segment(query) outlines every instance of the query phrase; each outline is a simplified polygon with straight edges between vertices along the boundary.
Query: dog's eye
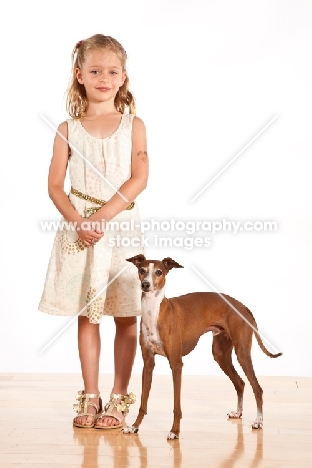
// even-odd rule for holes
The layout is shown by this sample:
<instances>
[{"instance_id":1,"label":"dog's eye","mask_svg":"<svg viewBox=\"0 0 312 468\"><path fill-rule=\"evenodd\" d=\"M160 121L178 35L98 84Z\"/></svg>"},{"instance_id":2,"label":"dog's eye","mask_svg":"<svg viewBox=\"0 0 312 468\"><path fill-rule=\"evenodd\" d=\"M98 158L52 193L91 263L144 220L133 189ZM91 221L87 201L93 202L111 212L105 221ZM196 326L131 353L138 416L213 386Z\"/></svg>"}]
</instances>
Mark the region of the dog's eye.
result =
<instances>
[{"instance_id":1,"label":"dog's eye","mask_svg":"<svg viewBox=\"0 0 312 468\"><path fill-rule=\"evenodd\" d=\"M161 272L163 271L159 269L155 271L155 275L160 276L164 273Z\"/></svg>"},{"instance_id":2,"label":"dog's eye","mask_svg":"<svg viewBox=\"0 0 312 468\"><path fill-rule=\"evenodd\" d=\"M141 268L138 270L140 274L144 274L145 273L145 269L143 268Z\"/></svg>"}]
</instances>

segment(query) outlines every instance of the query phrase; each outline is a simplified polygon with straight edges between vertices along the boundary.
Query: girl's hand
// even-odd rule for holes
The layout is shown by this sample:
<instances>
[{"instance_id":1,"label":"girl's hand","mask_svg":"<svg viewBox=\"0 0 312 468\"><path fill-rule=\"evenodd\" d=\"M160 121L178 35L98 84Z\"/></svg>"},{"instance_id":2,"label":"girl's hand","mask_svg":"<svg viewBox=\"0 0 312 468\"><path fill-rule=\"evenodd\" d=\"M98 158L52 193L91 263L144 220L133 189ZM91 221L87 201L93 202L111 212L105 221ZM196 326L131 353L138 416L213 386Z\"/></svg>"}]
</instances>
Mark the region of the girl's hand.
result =
<instances>
[{"instance_id":1,"label":"girl's hand","mask_svg":"<svg viewBox=\"0 0 312 468\"><path fill-rule=\"evenodd\" d=\"M89 218L82 218L82 220L77 224L76 231L79 237L84 243L87 246L92 246L98 242L104 235L104 232L103 232L96 227L96 224Z\"/></svg>"}]
</instances>

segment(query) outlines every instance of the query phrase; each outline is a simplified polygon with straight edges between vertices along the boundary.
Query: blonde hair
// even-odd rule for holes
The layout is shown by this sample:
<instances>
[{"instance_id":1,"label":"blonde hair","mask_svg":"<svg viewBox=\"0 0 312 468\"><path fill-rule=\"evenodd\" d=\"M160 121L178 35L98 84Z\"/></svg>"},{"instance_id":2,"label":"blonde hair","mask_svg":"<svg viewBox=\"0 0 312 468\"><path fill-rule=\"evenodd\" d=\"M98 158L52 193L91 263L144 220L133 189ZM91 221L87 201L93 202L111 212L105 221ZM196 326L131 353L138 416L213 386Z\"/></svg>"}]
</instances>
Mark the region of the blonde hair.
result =
<instances>
[{"instance_id":1,"label":"blonde hair","mask_svg":"<svg viewBox=\"0 0 312 468\"><path fill-rule=\"evenodd\" d=\"M124 73L126 70L126 64L127 56L126 52L120 43L115 39L109 36L105 36L101 34L97 34L82 41L77 42L72 53L72 72L66 98L66 109L70 116L75 119L79 119L85 115L88 107L88 102L84 86L78 82L75 72L76 68L82 68L82 66L85 61L87 52L96 49L105 49L114 52L120 60L123 71ZM129 90L129 77L126 75L125 81L116 94L114 103L115 107L118 112L125 113L125 107L128 107L130 113L135 114L136 112L135 100L132 94Z\"/></svg>"}]
</instances>

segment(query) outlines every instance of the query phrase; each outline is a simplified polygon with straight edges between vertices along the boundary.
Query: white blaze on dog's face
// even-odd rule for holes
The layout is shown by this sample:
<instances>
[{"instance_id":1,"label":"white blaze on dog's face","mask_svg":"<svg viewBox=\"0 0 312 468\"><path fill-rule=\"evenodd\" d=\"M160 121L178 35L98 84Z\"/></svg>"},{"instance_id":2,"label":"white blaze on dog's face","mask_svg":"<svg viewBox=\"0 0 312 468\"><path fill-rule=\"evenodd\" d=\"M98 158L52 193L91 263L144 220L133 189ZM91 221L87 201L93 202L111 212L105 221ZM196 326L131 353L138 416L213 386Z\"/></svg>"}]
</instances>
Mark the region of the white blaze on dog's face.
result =
<instances>
[{"instance_id":1,"label":"white blaze on dog's face","mask_svg":"<svg viewBox=\"0 0 312 468\"><path fill-rule=\"evenodd\" d=\"M166 271L160 261L151 261L149 262L143 262L138 269L139 276L141 283L141 287L142 291L147 292L153 292L164 288Z\"/></svg>"},{"instance_id":2,"label":"white blaze on dog's face","mask_svg":"<svg viewBox=\"0 0 312 468\"><path fill-rule=\"evenodd\" d=\"M150 284L153 289L154 289L153 286L153 279L154 267L154 263L149 263L148 270L147 274L146 279Z\"/></svg>"}]
</instances>

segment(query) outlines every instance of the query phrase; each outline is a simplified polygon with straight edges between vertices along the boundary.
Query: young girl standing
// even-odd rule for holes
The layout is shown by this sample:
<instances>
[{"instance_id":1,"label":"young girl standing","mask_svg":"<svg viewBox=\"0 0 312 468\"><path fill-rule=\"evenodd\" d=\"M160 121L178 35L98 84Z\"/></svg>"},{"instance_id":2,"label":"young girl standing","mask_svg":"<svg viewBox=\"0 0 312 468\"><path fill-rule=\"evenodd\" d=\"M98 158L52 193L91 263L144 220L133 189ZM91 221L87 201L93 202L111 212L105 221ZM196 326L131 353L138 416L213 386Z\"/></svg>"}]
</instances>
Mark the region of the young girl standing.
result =
<instances>
[{"instance_id":1,"label":"young girl standing","mask_svg":"<svg viewBox=\"0 0 312 468\"><path fill-rule=\"evenodd\" d=\"M56 315L78 315L78 347L85 390L78 392L76 410L78 414L73 421L74 426L100 429L121 427L130 405L136 398L127 392L135 355L137 339L136 316L141 315L140 295L136 270L125 259L142 252L139 212L135 199L146 188L148 168L145 125L135 114L134 98L128 89L129 82L126 70L126 53L120 43L111 37L98 34L76 44L73 53L72 79L67 95L67 110L72 118L60 124L55 138L48 184L50 197L62 215L62 220L74 225L75 229L65 229L57 231L50 259L43 293L39 306L40 311ZM99 325L103 314L113 316L116 327L114 346L115 375L112 391L108 403L103 407L98 385L99 375L100 340ZM125 238L125 233L119 226L125 222L134 227L126 242L116 243L116 238ZM67 165L72 186L69 195L63 191ZM114 220L114 231L105 232L102 226L110 220Z\"/></svg>"}]
</instances>

